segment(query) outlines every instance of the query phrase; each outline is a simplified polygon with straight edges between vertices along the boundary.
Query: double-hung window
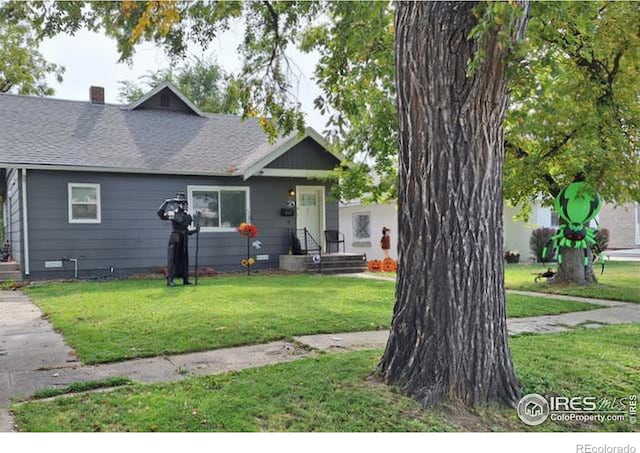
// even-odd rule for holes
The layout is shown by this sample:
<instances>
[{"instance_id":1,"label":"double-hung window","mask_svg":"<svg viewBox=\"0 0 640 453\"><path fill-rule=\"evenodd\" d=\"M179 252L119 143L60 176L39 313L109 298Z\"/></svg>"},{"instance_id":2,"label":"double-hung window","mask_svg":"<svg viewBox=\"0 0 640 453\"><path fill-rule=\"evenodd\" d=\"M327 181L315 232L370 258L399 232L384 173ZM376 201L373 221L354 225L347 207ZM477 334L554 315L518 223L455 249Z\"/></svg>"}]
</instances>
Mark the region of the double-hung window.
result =
<instances>
[{"instance_id":1,"label":"double-hung window","mask_svg":"<svg viewBox=\"0 0 640 453\"><path fill-rule=\"evenodd\" d=\"M68 219L69 223L101 223L101 207L100 184L76 183L68 183Z\"/></svg>"},{"instance_id":2,"label":"double-hung window","mask_svg":"<svg viewBox=\"0 0 640 453\"><path fill-rule=\"evenodd\" d=\"M371 237L370 218L370 213L354 213L352 218L353 234L354 241L357 242L370 241Z\"/></svg>"},{"instance_id":3,"label":"double-hung window","mask_svg":"<svg viewBox=\"0 0 640 453\"><path fill-rule=\"evenodd\" d=\"M188 200L191 213L194 217L199 214L199 222L202 232L213 232L234 231L243 222L250 223L249 187L223 186L188 186Z\"/></svg>"}]
</instances>

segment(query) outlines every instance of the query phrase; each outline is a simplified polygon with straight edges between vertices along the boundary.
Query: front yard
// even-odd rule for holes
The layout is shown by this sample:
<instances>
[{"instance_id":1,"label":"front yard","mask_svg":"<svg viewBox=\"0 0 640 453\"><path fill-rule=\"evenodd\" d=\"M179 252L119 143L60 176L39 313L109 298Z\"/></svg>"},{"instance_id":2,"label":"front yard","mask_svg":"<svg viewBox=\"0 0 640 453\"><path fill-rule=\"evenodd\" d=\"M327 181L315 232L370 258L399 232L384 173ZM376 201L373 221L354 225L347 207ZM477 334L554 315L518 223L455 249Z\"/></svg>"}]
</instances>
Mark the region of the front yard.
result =
<instances>
[{"instance_id":1,"label":"front yard","mask_svg":"<svg viewBox=\"0 0 640 453\"><path fill-rule=\"evenodd\" d=\"M505 272L505 288L513 289L551 293L596 298L608 299L640 303L640 262L607 262L603 274L600 274L600 267L595 267L598 284L584 286L550 285L544 282L534 283L535 273L543 272L549 267L556 268L556 264L540 265L506 265Z\"/></svg>"},{"instance_id":2,"label":"front yard","mask_svg":"<svg viewBox=\"0 0 640 453\"><path fill-rule=\"evenodd\" d=\"M394 282L308 275L261 275L248 277L237 275L201 279L199 286L167 288L162 280L133 280L106 282L55 283L29 287L25 291L41 308L85 363L109 362L132 358L197 351L266 342L298 335L384 329L389 328L394 300ZM511 317L525 317L593 309L598 307L592 304L516 295L507 295L507 314Z\"/></svg>"},{"instance_id":3,"label":"front yard","mask_svg":"<svg viewBox=\"0 0 640 453\"><path fill-rule=\"evenodd\" d=\"M135 385L108 393L96 393L18 405L13 408L19 428L26 431L451 431L602 431L637 431L639 426L625 422L587 423L556 423L548 420L534 429L520 422L513 409L487 406L470 410L447 406L424 411L418 404L395 389L379 382L371 375L382 351L364 351L322 355L316 358L213 376L193 378L177 383L154 385ZM524 393L621 398L637 393L640 386L640 325L624 325L590 329L581 328L568 333L518 336L510 339L510 345Z\"/></svg>"}]
</instances>

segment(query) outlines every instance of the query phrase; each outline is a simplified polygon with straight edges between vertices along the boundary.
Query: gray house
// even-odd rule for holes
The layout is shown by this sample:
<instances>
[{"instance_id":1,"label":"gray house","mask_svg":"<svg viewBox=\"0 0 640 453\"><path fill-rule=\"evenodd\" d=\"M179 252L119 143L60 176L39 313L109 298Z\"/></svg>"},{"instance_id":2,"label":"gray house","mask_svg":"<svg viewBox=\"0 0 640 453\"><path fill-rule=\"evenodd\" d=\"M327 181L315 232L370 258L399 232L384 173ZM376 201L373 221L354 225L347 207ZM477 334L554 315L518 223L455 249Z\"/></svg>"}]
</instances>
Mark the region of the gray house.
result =
<instances>
[{"instance_id":1,"label":"gray house","mask_svg":"<svg viewBox=\"0 0 640 453\"><path fill-rule=\"evenodd\" d=\"M251 222L257 226L263 247L257 253L257 267L277 267L280 255L287 254L292 244L291 233L304 228L321 243L326 229L338 229L338 203L329 199L327 184L321 179L343 159L338 153L332 152L317 132L308 128L304 135L289 136L270 143L256 119L242 120L234 115L204 114L170 84L166 82L129 106L104 104L104 89L92 86L88 102L0 94L0 159L5 236L9 243L11 256L19 265L23 276L33 279L72 277L77 262L79 276L125 275L165 266L169 224L158 219L156 212L161 202L179 192L187 194L191 210L201 210L200 264L219 270L237 269L246 251L246 241L234 230L240 222ZM297 202L293 210L285 210L288 200ZM190 242L192 255L195 241Z\"/></svg>"}]
</instances>

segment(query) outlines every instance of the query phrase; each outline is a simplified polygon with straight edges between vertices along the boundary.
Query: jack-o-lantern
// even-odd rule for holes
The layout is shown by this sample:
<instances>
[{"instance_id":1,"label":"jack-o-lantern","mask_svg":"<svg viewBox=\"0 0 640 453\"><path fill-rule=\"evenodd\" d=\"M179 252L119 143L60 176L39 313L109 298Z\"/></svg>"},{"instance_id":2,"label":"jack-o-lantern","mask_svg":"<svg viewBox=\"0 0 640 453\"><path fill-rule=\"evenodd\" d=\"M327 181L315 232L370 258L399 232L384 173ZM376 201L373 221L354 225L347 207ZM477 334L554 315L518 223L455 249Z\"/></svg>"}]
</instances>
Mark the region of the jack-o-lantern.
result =
<instances>
[{"instance_id":1,"label":"jack-o-lantern","mask_svg":"<svg viewBox=\"0 0 640 453\"><path fill-rule=\"evenodd\" d=\"M385 258L382 262L382 270L385 272L395 272L397 269L397 264L395 260L391 258Z\"/></svg>"},{"instance_id":2,"label":"jack-o-lantern","mask_svg":"<svg viewBox=\"0 0 640 453\"><path fill-rule=\"evenodd\" d=\"M368 270L372 272L380 272L382 269L382 261L378 260L372 260L368 261Z\"/></svg>"}]
</instances>

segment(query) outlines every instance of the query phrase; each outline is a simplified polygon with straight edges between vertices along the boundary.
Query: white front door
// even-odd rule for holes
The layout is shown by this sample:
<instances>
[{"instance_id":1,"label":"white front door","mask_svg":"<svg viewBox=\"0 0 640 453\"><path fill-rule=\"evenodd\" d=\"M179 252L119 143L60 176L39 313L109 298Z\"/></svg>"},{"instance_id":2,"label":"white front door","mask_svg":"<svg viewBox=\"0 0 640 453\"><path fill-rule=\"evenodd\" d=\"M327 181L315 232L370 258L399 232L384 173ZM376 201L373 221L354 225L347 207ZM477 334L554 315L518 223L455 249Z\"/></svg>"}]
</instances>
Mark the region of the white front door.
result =
<instances>
[{"instance_id":1,"label":"white front door","mask_svg":"<svg viewBox=\"0 0 640 453\"><path fill-rule=\"evenodd\" d=\"M296 223L298 229L306 228L314 239L324 248L325 211L324 206L324 186L297 186L296 191Z\"/></svg>"}]
</instances>

